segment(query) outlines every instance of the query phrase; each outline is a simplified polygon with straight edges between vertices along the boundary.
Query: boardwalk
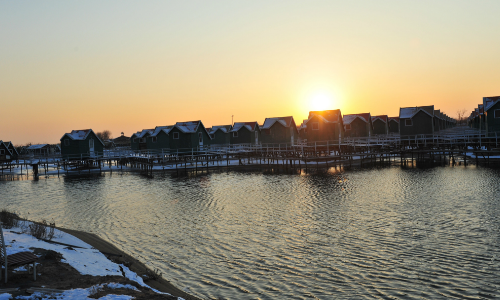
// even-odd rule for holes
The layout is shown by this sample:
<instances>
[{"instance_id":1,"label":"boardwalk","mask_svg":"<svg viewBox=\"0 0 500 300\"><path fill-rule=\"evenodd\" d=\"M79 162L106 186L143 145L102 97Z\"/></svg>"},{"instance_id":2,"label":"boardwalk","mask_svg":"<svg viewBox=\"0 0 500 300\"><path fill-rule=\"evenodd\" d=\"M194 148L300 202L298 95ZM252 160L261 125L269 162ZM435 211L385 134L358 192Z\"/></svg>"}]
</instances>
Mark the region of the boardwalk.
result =
<instances>
[{"instance_id":1,"label":"boardwalk","mask_svg":"<svg viewBox=\"0 0 500 300\"><path fill-rule=\"evenodd\" d=\"M345 138L342 142L336 141L291 144L238 145L207 147L195 149L177 149L173 151L166 149L159 151L134 151L126 149L106 151L99 156L87 159L75 157L65 161L58 155L35 156L21 156L18 161L0 164L1 174L45 175L59 175L63 173L78 173L98 171L114 171L133 170L140 171L152 176L154 171L173 171L180 175L189 172L207 172L211 169L232 168L252 168L290 171L345 167L381 164L396 162L406 166L421 163L439 162L446 163L462 162L466 164L470 162L490 164L496 162L500 153L497 136L488 137L481 131L462 126L444 130L432 136L414 136L384 135L365 138Z\"/></svg>"}]
</instances>

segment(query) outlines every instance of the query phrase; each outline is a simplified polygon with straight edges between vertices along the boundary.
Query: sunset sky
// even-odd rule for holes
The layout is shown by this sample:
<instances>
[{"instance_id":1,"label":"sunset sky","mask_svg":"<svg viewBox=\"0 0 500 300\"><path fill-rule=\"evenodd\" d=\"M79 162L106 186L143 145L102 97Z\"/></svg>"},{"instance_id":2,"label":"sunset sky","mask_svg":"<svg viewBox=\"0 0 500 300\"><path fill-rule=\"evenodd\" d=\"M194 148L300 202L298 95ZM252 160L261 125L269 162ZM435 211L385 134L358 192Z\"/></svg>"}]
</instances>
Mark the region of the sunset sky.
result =
<instances>
[{"instance_id":1,"label":"sunset sky","mask_svg":"<svg viewBox=\"0 0 500 300\"><path fill-rule=\"evenodd\" d=\"M110 130L115 138L123 132L128 136L139 130L181 121L202 120L206 126L230 124L232 114L235 121L264 121L265 117L293 116L299 125L307 116L309 110L341 108L343 114L369 112L373 115L384 114L397 117L401 106L432 105L454 118L458 109L472 110L486 96L500 95L500 1L291 1L237 1L2 1L0 8L0 140L12 140L14 144L35 143L57 143L64 133L76 129Z\"/></svg>"}]
</instances>

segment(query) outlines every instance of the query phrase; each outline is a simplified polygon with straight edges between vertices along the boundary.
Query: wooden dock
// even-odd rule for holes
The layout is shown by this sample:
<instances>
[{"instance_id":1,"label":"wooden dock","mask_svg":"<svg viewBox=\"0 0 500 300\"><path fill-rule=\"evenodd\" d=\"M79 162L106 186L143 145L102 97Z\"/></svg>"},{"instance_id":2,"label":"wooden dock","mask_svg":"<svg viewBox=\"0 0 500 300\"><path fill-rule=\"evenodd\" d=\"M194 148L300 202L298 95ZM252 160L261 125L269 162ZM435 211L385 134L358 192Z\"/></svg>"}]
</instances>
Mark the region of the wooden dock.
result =
<instances>
[{"instance_id":1,"label":"wooden dock","mask_svg":"<svg viewBox=\"0 0 500 300\"><path fill-rule=\"evenodd\" d=\"M500 153L497 136L487 136L482 132L465 128L451 128L438 135L405 137L397 135L389 135L366 138L347 138L341 141L304 142L293 145L287 144L246 145L210 146L194 149L163 149L159 151L132 151L126 149L107 151L90 158L77 157L65 160L56 155L38 157L32 156L21 156L18 161L0 163L0 175L18 174L34 178L45 175L78 174L90 174L94 172L138 171L148 176L153 176L155 172L172 172L179 176L190 173L209 172L215 169L246 169L251 168L260 170L297 173L341 168L385 165L397 163L404 167L440 164L470 164L496 166L500 161Z\"/></svg>"}]
</instances>

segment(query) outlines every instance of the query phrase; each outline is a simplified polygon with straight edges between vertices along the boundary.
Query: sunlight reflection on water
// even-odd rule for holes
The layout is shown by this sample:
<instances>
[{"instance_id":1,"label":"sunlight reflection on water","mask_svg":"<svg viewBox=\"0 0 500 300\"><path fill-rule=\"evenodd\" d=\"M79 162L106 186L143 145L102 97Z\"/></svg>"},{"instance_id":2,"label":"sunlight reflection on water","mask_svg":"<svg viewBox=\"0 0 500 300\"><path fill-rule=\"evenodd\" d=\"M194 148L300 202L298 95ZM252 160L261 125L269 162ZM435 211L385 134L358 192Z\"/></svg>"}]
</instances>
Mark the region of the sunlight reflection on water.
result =
<instances>
[{"instance_id":1,"label":"sunlight reflection on water","mask_svg":"<svg viewBox=\"0 0 500 300\"><path fill-rule=\"evenodd\" d=\"M35 220L44 218L64 227L93 232L162 271L165 277L181 288L188 287L194 294L209 298L233 299L378 298L445 298L452 297L493 298L499 296L499 221L500 172L474 167L460 168L442 167L422 170L393 168L354 171L320 176L272 175L239 172L217 173L191 178L175 178L159 175L152 179L133 174L106 174L102 176L54 178L37 181L0 181L2 206Z\"/></svg>"}]
</instances>

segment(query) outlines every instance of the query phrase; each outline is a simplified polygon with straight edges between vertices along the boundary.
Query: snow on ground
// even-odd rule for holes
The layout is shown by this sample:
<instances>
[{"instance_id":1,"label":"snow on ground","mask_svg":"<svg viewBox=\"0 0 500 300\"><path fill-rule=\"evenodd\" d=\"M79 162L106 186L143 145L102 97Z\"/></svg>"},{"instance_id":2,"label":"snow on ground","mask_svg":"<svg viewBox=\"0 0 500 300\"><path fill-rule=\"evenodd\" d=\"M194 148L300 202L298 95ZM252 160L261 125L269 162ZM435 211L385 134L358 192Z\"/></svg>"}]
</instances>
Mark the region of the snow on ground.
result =
<instances>
[{"instance_id":1,"label":"snow on ground","mask_svg":"<svg viewBox=\"0 0 500 300\"><path fill-rule=\"evenodd\" d=\"M123 276L119 265L107 259L105 255L93 248L88 244L69 234L56 229L53 241L83 248L69 247L64 245L54 244L37 239L30 235L21 233L22 229L18 228L4 229L4 237L8 256L19 252L28 251L32 247L55 251L63 255L63 262L67 263L83 275L101 276L112 275ZM88 299L89 291L89 289L79 289L69 290L56 299ZM121 265L126 277L142 286L150 289L157 293L161 293L145 284L142 278L125 266ZM109 288L124 288L122 287L138 290L131 285L113 284L107 284ZM109 295L100 299L111 299L115 300L120 299L132 299L128 296L123 296ZM38 298L35 294L27 298L15 298L18 299L49 299L47 298ZM10 299L10 294L1 294L0 299ZM23 226L28 226L31 222L26 222ZM182 298L177 299L182 300Z\"/></svg>"},{"instance_id":2,"label":"snow on ground","mask_svg":"<svg viewBox=\"0 0 500 300\"><path fill-rule=\"evenodd\" d=\"M91 300L95 300L95 298L89 298L93 293L98 286L94 286L86 289L74 289L65 291L59 294L44 294L37 292L29 296L19 296L14 299L35 300L61 299L70 300L83 300L87 299ZM102 300L126 300L133 299L133 296L123 295L117 295L109 294L97 299ZM4 299L9 299L8 297Z\"/></svg>"},{"instance_id":3,"label":"snow on ground","mask_svg":"<svg viewBox=\"0 0 500 300\"><path fill-rule=\"evenodd\" d=\"M9 255L20 252L27 251L30 247L41 248L58 252L62 254L64 259L61 261L69 264L83 275L101 276L112 275L122 275L119 265L110 261L100 252L77 238L56 229L54 241L81 247L85 248L72 248L62 245L54 244L39 240L27 234L18 234L13 232L21 232L20 228L4 229L4 235L7 253Z\"/></svg>"}]
</instances>

